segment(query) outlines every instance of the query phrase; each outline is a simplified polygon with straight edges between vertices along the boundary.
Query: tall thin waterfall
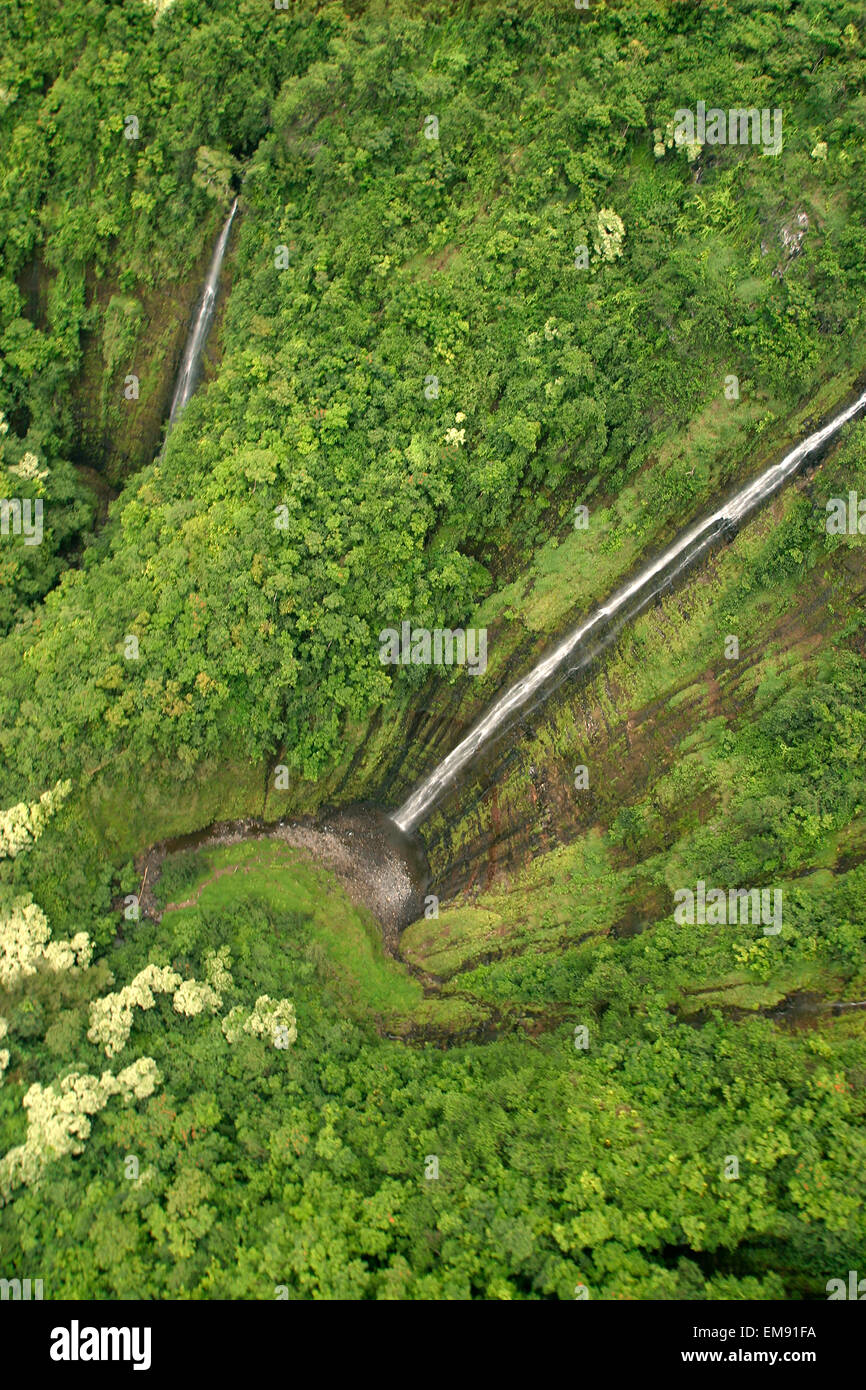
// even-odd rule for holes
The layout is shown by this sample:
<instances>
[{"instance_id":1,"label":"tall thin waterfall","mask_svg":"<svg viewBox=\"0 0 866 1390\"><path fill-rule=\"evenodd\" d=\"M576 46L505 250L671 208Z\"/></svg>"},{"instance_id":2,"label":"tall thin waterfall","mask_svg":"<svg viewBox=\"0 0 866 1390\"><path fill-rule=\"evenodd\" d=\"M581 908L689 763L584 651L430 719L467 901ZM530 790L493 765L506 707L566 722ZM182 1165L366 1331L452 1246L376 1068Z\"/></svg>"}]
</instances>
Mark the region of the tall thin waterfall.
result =
<instances>
[{"instance_id":1,"label":"tall thin waterfall","mask_svg":"<svg viewBox=\"0 0 866 1390\"><path fill-rule=\"evenodd\" d=\"M600 636L602 628L618 618L623 619L639 609L709 548L729 524L738 524L762 504L797 471L806 459L818 450L866 406L866 391L852 404L840 412L829 423L790 450L780 462L769 467L730 498L723 506L687 530L630 582L618 589L605 605L563 639L531 671L506 690L390 818L404 833L417 827L456 778L494 736L501 732L511 717L558 673L580 668L589 658L580 651Z\"/></svg>"},{"instance_id":2,"label":"tall thin waterfall","mask_svg":"<svg viewBox=\"0 0 866 1390\"><path fill-rule=\"evenodd\" d=\"M195 322L187 340L177 380L169 418L169 430L176 421L197 386L202 356L214 314L222 265L234 216L239 200L235 198L214 250Z\"/></svg>"}]
</instances>

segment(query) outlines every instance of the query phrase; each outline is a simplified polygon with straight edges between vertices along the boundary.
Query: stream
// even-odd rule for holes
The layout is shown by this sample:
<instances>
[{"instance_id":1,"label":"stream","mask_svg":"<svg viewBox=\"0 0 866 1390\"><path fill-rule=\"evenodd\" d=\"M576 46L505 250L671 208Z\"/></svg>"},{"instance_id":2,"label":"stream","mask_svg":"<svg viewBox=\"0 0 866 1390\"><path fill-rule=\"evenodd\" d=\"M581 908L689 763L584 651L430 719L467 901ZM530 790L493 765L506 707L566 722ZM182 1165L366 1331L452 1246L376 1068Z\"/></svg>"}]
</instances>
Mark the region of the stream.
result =
<instances>
[{"instance_id":1,"label":"stream","mask_svg":"<svg viewBox=\"0 0 866 1390\"><path fill-rule=\"evenodd\" d=\"M660 593L670 589L678 578L715 544L729 536L839 433L842 427L866 408L866 389L827 423L787 452L784 457L734 493L721 506L683 532L676 540L559 642L531 670L502 693L447 756L429 773L392 817L399 829L409 832L417 828L455 782L458 775L492 742L513 724L515 715L535 696L547 697L562 678L585 668L595 656L606 628L617 631Z\"/></svg>"},{"instance_id":2,"label":"stream","mask_svg":"<svg viewBox=\"0 0 866 1390\"><path fill-rule=\"evenodd\" d=\"M215 246L208 273L181 362L170 411L168 428L174 425L196 388L200 375L202 359L213 319L218 295L221 273L232 224L239 204L236 196Z\"/></svg>"},{"instance_id":3,"label":"stream","mask_svg":"<svg viewBox=\"0 0 866 1390\"><path fill-rule=\"evenodd\" d=\"M714 546L727 539L809 461L815 462L843 427L866 409L865 389L821 426L686 530L559 641L526 674L509 686L482 714L447 756L420 782L400 807L389 813L378 807L357 804L318 818L268 823L254 818L222 824L158 844L139 860L146 886L141 903L150 916L160 916L153 890L166 855L205 846L232 844L248 838L276 837L331 869L356 904L368 907L381 925L386 949L397 954L400 931L423 914L431 876L419 827L446 794L453 790L465 769L516 723L520 713L541 703L568 677L587 668L623 627L659 595L670 590L678 579ZM169 420L170 429L196 388L218 294L221 270L238 201L236 197L215 247L205 285L181 363Z\"/></svg>"}]
</instances>

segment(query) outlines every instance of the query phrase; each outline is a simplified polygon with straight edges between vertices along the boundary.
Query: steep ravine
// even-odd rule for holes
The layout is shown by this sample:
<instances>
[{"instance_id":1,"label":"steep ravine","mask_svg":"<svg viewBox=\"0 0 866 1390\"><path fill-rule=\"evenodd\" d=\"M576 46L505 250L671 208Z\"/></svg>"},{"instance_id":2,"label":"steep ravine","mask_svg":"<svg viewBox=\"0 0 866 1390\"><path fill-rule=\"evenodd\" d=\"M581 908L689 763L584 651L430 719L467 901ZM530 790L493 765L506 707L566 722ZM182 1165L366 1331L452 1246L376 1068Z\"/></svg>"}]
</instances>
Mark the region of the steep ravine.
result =
<instances>
[{"instance_id":1,"label":"steep ravine","mask_svg":"<svg viewBox=\"0 0 866 1390\"><path fill-rule=\"evenodd\" d=\"M367 906L381 924L387 950L398 955L401 928L422 916L427 893L435 893L442 905L456 901L471 903L493 887L507 885L540 856L594 829L609 829L621 808L638 802L677 757L677 750L709 717L735 724L751 709L756 668L770 650L807 661L843 623L827 617L841 583L848 604L860 604L866 591L866 559L856 548L844 553L832 580L815 575L794 606L771 611L735 664L684 665L668 680L658 677L652 699L638 702L614 672L621 645L614 641L588 670L564 683L476 761L459 787L434 812L418 834L401 835L381 809L366 804L302 819L247 818L159 845L138 863L151 891L165 854L208 844L225 844L270 834L327 864L355 902ZM643 613L641 624L652 628L657 649L661 652L723 569L737 566L733 553L724 548L698 566L677 590ZM643 926L645 915L666 916L671 904L636 890L634 903L612 927L613 935L629 935ZM749 526L765 532L778 525L786 502L780 495ZM588 762L593 771L585 794L574 795L574 763ZM794 488L806 489L813 483L805 477ZM640 863L623 850L624 862Z\"/></svg>"},{"instance_id":2,"label":"steep ravine","mask_svg":"<svg viewBox=\"0 0 866 1390\"><path fill-rule=\"evenodd\" d=\"M269 815L271 777L267 776L261 815L228 822L158 845L138 860L150 892L166 853L204 843L223 844L268 833L299 847L331 868L354 900L369 906L380 923L389 951L397 951L400 930L421 915L429 888L443 900L465 890L476 891L557 843L565 843L589 824L607 820L640 789L647 759L633 730L649 726L648 742L664 762L665 715L677 690L648 711L622 704L615 724L603 732L590 703L582 705L583 739L592 745L601 802L594 792L576 803L567 790L572 771L561 757L550 763L534 751L540 729L586 699L587 677L626 624L654 600L682 586L688 565L702 563L804 466L813 468L836 443L840 424L862 411L866 398L862 379L816 434L814 428L781 456L772 455L711 512L670 541L659 562L644 559L634 584L628 577L619 589L629 601L609 600L611 620L584 620L575 637L564 638L543 661L527 661L526 640L511 651L507 672L496 671L499 689L525 690L508 714L510 695L498 696L479 727L492 729L475 747L463 733L477 715L478 697L467 680L451 687L434 709L425 709L421 699L406 710L402 739L391 741L392 755L378 766L373 804L346 795L370 739L382 737L375 723L329 799L338 809L314 819ZM207 343L210 308L219 290L222 262L237 204L236 200L217 240L182 362L175 398L178 414L195 385ZM466 752L447 781L430 778L397 810L393 791L411 786L411 769L454 761L462 747ZM680 737L690 709L678 700L676 719ZM732 710L739 700L735 680L725 692ZM513 668L530 675L509 686ZM668 740L668 759L677 740ZM717 687L711 698L721 706ZM504 704L503 717L492 716Z\"/></svg>"}]
</instances>

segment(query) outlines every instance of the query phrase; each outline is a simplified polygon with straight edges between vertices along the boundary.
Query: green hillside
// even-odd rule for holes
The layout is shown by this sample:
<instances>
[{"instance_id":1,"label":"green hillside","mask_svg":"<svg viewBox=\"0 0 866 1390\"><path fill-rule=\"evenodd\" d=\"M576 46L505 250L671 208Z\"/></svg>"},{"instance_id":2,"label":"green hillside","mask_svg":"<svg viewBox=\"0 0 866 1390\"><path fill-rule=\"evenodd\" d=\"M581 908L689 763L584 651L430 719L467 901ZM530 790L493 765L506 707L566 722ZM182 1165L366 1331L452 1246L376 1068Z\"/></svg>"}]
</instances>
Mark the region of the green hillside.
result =
<instances>
[{"instance_id":1,"label":"green hillside","mask_svg":"<svg viewBox=\"0 0 866 1390\"><path fill-rule=\"evenodd\" d=\"M866 658L863 535L827 533L827 499L866 496L865 423L848 425L824 457L620 634L591 670L524 715L421 826L437 905L388 950L373 914L322 865L268 835L190 849L162 843L220 822L306 817L355 803L394 809L499 691L677 532L830 416L866 379L866 19L857 3L636 0L632 3L296 3L282 10L260 0L7 0L0 17L0 491L44 512L42 543L0 537L0 1273L43 1277L48 1298L821 1300L864 1250L866 1061ZM200 388L166 439L175 374L215 241L235 195L239 199ZM379 632L402 624L488 630L487 672L382 664ZM781 111L782 148L673 141L674 112L697 105ZM782 928L677 921L677 894L697 885L782 892Z\"/></svg>"}]
</instances>

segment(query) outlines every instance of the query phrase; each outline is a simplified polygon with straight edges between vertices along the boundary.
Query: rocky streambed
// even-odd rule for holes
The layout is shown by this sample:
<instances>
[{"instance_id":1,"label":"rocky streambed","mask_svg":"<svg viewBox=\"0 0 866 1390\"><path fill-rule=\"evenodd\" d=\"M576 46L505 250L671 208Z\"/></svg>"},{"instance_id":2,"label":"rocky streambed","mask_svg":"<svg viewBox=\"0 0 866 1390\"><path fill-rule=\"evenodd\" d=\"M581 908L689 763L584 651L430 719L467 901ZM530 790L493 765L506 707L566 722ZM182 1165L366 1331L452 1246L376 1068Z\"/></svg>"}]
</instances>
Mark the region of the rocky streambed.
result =
<instances>
[{"instance_id":1,"label":"rocky streambed","mask_svg":"<svg viewBox=\"0 0 866 1390\"><path fill-rule=\"evenodd\" d=\"M386 949L396 954L401 929L424 913L425 897L430 887L430 871L421 837L402 833L383 810L366 806L354 806L317 819L285 820L269 823L253 818L216 824L205 830L161 842L149 850L136 864L142 876L140 907L150 917L158 921L163 913L154 894L167 856L206 847L228 846L248 840L276 840L291 846L332 871L353 902L369 909L381 925Z\"/></svg>"}]
</instances>

